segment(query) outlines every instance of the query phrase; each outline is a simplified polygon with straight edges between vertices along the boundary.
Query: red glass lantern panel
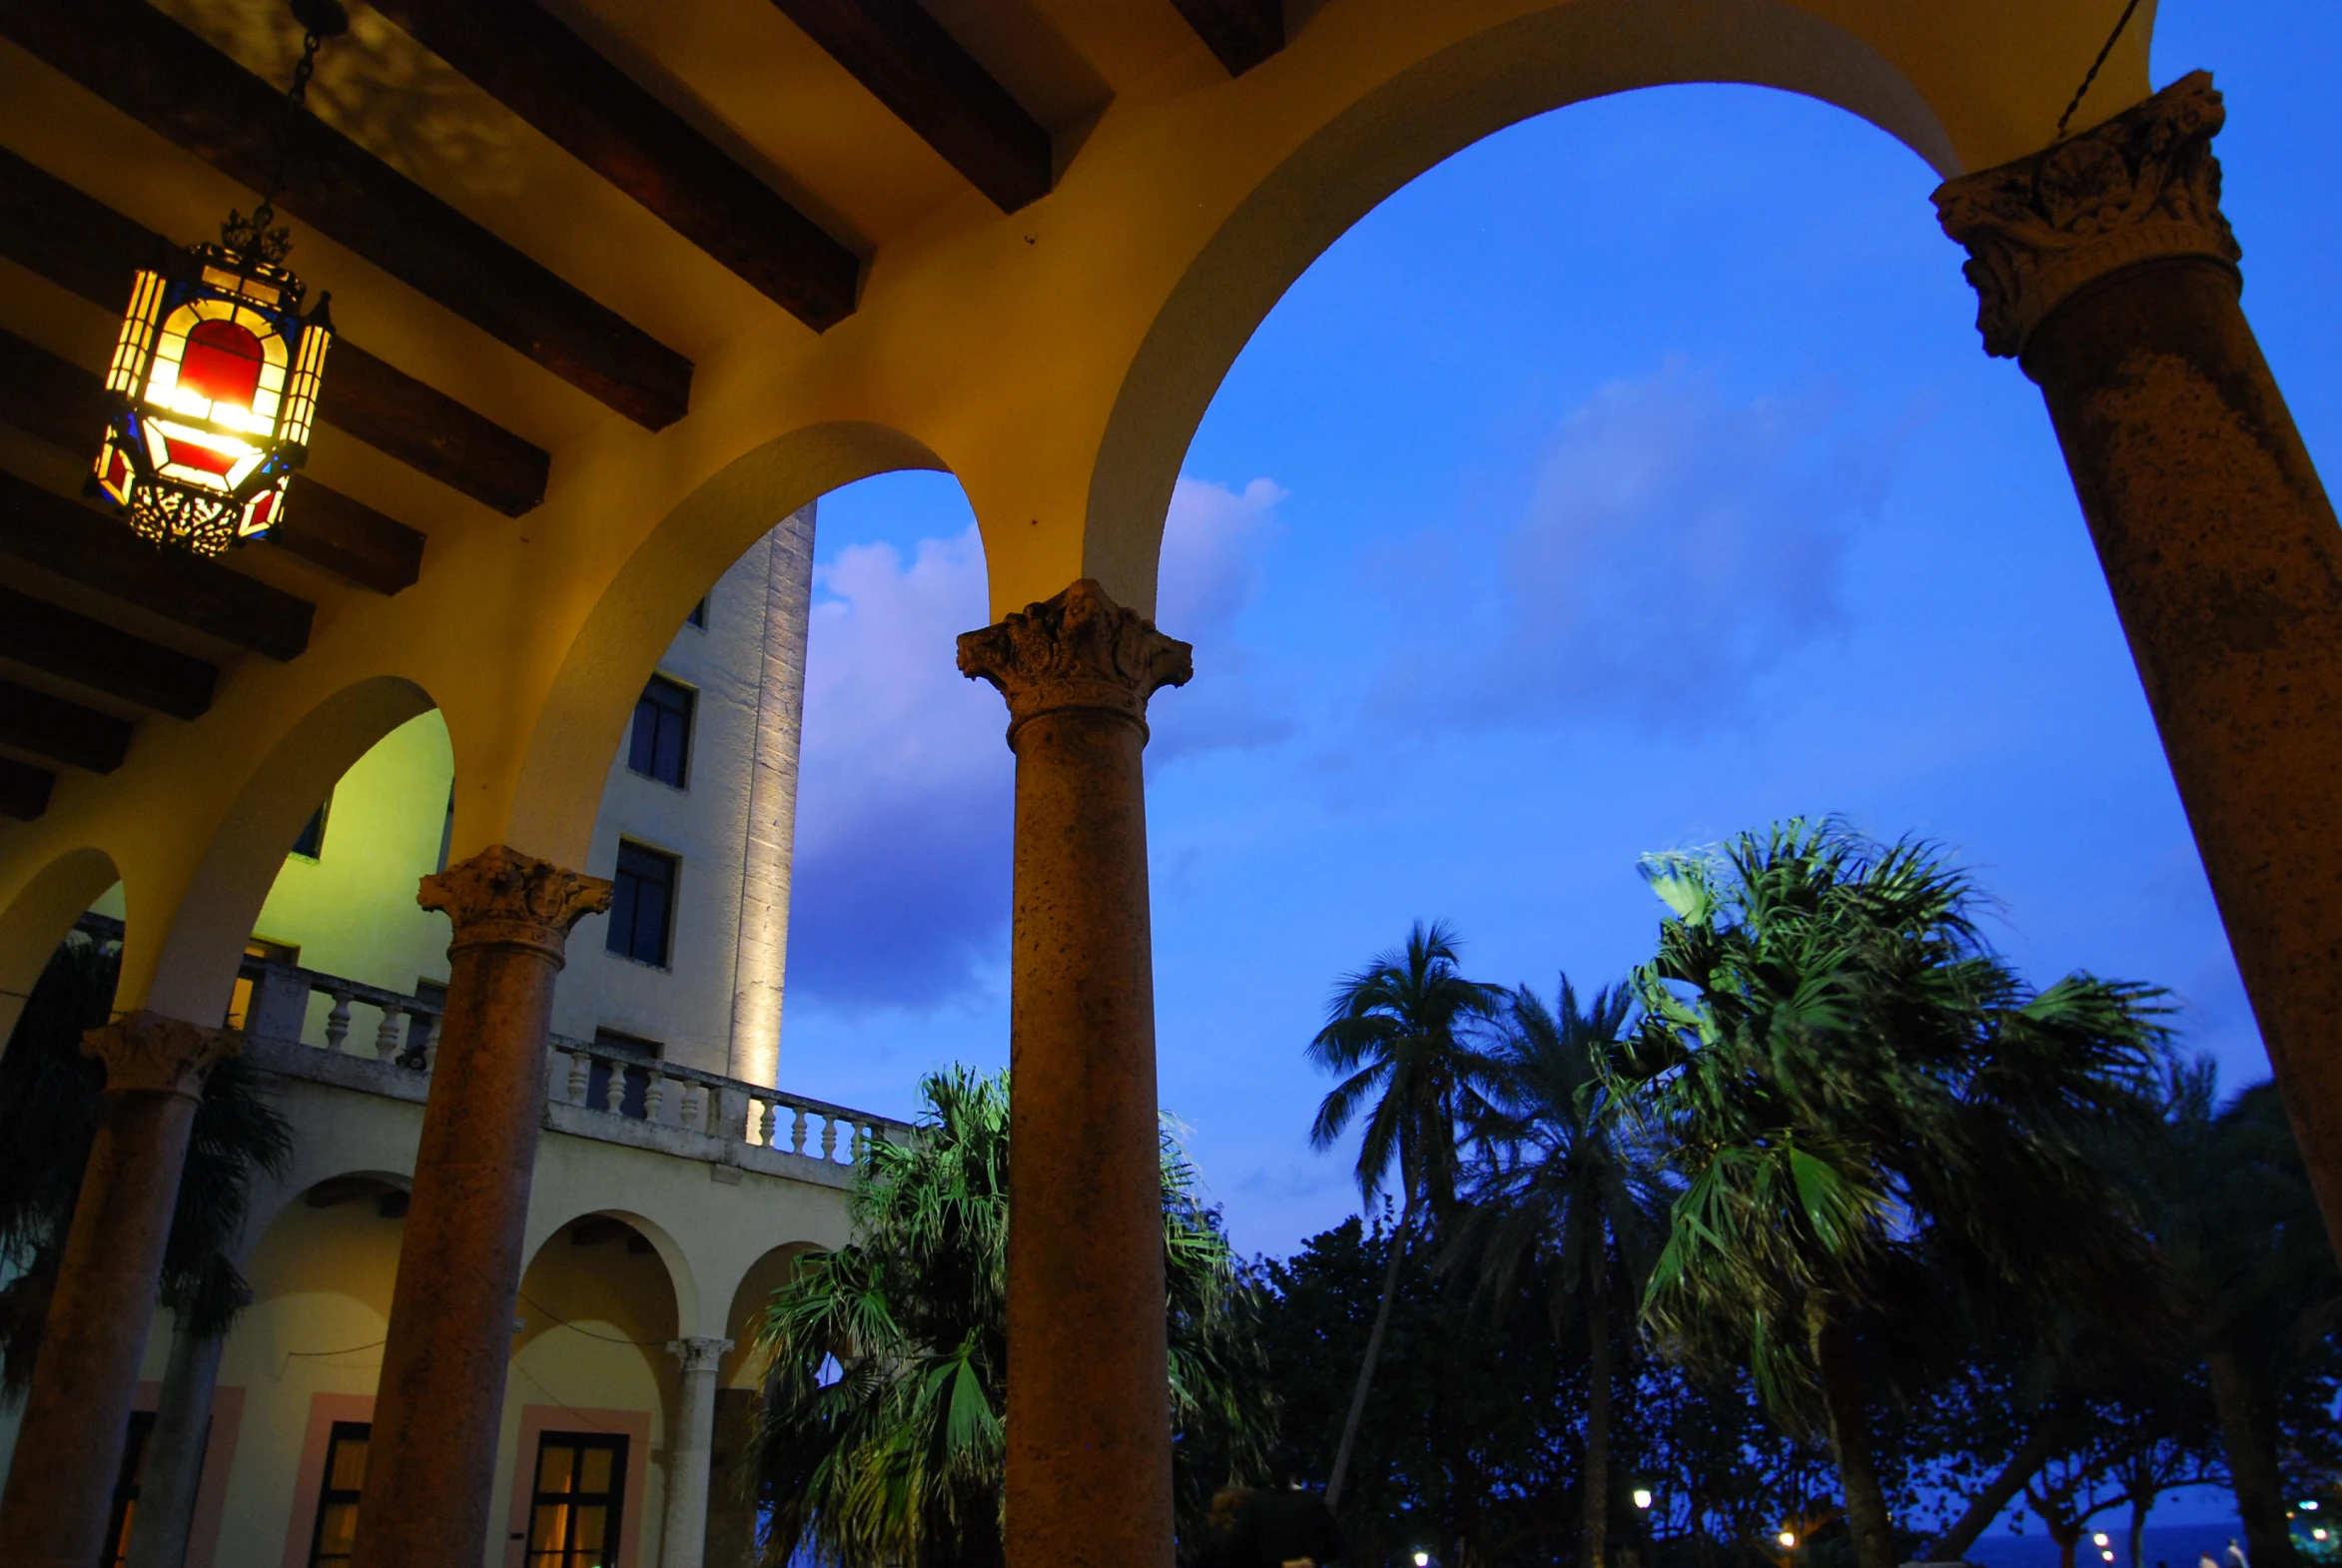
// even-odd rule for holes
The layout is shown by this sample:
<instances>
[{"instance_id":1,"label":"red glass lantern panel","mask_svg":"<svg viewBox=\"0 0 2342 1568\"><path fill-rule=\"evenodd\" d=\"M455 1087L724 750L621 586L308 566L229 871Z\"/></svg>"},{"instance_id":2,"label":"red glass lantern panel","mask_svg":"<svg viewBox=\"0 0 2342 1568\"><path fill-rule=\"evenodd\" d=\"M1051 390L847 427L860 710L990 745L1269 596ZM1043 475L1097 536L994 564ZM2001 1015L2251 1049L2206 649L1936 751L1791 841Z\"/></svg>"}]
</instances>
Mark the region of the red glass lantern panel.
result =
<instances>
[{"instance_id":1,"label":"red glass lantern panel","mask_svg":"<svg viewBox=\"0 0 2342 1568\"><path fill-rule=\"evenodd\" d=\"M231 320L216 318L199 322L188 335L178 375L178 386L208 400L250 409L257 395L266 355L257 336Z\"/></svg>"}]
</instances>

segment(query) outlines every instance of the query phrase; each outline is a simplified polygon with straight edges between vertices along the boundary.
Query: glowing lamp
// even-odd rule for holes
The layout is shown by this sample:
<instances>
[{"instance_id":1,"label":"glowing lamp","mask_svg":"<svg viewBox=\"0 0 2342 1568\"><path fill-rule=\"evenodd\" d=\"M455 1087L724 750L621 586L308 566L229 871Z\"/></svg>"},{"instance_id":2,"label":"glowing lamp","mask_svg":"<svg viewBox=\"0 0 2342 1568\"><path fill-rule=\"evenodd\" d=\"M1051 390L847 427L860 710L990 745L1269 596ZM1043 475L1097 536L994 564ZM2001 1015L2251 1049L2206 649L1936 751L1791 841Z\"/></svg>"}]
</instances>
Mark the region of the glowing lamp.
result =
<instances>
[{"instance_id":1,"label":"glowing lamp","mask_svg":"<svg viewBox=\"0 0 2342 1568\"><path fill-rule=\"evenodd\" d=\"M2110 1537L2105 1532L2098 1532L2092 1535L2092 1544L2102 1548L2107 1547L2110 1543Z\"/></svg>"},{"instance_id":2,"label":"glowing lamp","mask_svg":"<svg viewBox=\"0 0 2342 1568\"><path fill-rule=\"evenodd\" d=\"M95 467L96 485L141 536L210 556L268 531L281 517L286 483L306 460L326 356L333 337L326 295L306 317L300 313L304 285L270 256L265 241L247 249L199 245L165 269L138 272L106 384L115 405Z\"/></svg>"},{"instance_id":3,"label":"glowing lamp","mask_svg":"<svg viewBox=\"0 0 2342 1568\"><path fill-rule=\"evenodd\" d=\"M1782 1547L1794 1549L1797 1543L1797 1537L1793 1531L1784 1531L1779 1534L1778 1540Z\"/></svg>"},{"instance_id":4,"label":"glowing lamp","mask_svg":"<svg viewBox=\"0 0 2342 1568\"><path fill-rule=\"evenodd\" d=\"M1430 1558L1427 1552L1419 1550L1413 1554L1413 1560L1416 1568L1427 1568Z\"/></svg>"},{"instance_id":5,"label":"glowing lamp","mask_svg":"<svg viewBox=\"0 0 2342 1568\"><path fill-rule=\"evenodd\" d=\"M1632 1500L1635 1507L1640 1510L1648 1510L1653 1506L1654 1496L1650 1489L1637 1487L1632 1494Z\"/></svg>"}]
</instances>

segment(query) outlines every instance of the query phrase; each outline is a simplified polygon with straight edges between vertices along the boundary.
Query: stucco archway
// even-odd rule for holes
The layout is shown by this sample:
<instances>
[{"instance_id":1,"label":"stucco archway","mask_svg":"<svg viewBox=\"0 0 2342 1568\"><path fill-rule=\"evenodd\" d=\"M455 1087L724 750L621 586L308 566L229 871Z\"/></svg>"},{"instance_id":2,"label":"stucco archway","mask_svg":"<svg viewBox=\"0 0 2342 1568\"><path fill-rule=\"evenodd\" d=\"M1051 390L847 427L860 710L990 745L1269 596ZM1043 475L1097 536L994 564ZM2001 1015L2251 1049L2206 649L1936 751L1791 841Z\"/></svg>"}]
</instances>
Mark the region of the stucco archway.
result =
<instances>
[{"instance_id":1,"label":"stucco archway","mask_svg":"<svg viewBox=\"0 0 2342 1568\"><path fill-rule=\"evenodd\" d=\"M0 914L0 1052L4 1050L29 993L55 949L89 905L121 879L112 857L102 850L84 846L58 855L30 878Z\"/></svg>"}]
</instances>

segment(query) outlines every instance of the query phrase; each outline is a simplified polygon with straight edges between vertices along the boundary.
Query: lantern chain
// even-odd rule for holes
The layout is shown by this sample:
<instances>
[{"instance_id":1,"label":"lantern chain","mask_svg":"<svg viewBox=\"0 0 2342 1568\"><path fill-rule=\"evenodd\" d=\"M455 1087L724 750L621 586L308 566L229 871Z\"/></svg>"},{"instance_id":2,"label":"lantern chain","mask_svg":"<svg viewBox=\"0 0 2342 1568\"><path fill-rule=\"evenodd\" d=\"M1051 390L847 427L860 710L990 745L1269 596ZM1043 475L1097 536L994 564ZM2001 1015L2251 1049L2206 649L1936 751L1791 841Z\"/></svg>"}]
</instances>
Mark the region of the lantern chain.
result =
<instances>
[{"instance_id":1,"label":"lantern chain","mask_svg":"<svg viewBox=\"0 0 2342 1568\"><path fill-rule=\"evenodd\" d=\"M248 218L233 209L222 229L223 242L230 251L272 265L281 263L291 246L289 229L270 227L275 219L274 200L285 188L296 134L319 52L326 41L348 31L349 17L337 0L294 0L291 9L304 28L303 50L293 74L273 147L271 168L261 188L261 201Z\"/></svg>"},{"instance_id":2,"label":"lantern chain","mask_svg":"<svg viewBox=\"0 0 2342 1568\"><path fill-rule=\"evenodd\" d=\"M2138 5L2138 0L2129 0L2113 28L2057 122L2053 140L2060 141L2065 138L2067 126L2129 22Z\"/></svg>"}]
</instances>

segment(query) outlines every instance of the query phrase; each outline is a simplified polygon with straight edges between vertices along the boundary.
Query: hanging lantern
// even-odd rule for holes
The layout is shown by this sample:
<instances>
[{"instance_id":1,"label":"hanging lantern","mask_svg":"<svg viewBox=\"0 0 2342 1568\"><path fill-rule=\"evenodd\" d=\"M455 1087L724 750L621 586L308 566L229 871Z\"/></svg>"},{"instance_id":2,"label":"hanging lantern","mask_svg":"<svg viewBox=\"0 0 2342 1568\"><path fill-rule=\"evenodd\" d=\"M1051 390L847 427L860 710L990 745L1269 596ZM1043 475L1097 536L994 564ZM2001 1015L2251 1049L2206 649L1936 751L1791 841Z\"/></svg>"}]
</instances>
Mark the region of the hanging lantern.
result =
<instances>
[{"instance_id":1,"label":"hanging lantern","mask_svg":"<svg viewBox=\"0 0 2342 1568\"><path fill-rule=\"evenodd\" d=\"M128 525L151 542L175 544L208 556L265 533L278 521L289 476L305 462L332 328L324 295L307 318L299 314L304 288L296 276L266 260L267 239L242 253L225 245L196 247L167 271L138 272L106 386L118 402L95 466L99 490L124 509Z\"/></svg>"},{"instance_id":2,"label":"hanging lantern","mask_svg":"<svg viewBox=\"0 0 2342 1568\"><path fill-rule=\"evenodd\" d=\"M324 293L306 317L300 312L305 286L282 264L291 244L287 230L271 227L286 149L323 39L347 29L347 18L332 0L296 0L293 9L305 28L305 47L289 96L277 164L250 219L232 211L217 245L201 245L136 278L105 386L114 407L95 466L94 491L118 506L132 529L151 541L211 556L267 532L281 520L290 475L306 462L332 327Z\"/></svg>"}]
</instances>

